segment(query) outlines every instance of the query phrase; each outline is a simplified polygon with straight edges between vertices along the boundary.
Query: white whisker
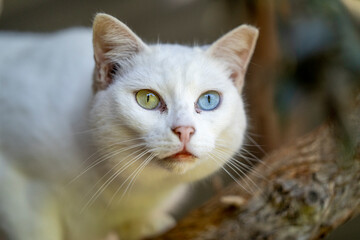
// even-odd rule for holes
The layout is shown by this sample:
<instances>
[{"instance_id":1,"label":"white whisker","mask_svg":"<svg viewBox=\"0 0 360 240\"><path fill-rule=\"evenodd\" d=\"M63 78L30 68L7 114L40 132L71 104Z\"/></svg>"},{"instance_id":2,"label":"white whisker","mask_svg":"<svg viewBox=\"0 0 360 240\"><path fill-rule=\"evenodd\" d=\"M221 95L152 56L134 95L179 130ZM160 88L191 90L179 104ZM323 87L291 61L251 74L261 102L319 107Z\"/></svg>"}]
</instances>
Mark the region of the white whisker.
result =
<instances>
[{"instance_id":1,"label":"white whisker","mask_svg":"<svg viewBox=\"0 0 360 240\"><path fill-rule=\"evenodd\" d=\"M117 171L109 178L103 184L88 201L84 206L81 211L82 212L96 200L103 192L112 182L115 179L124 171L129 167L135 163L136 161L149 152L151 151L149 150L148 150L141 153L135 158L128 162Z\"/></svg>"},{"instance_id":2,"label":"white whisker","mask_svg":"<svg viewBox=\"0 0 360 240\"><path fill-rule=\"evenodd\" d=\"M126 178L113 195L108 204L109 207L111 203L120 190L129 179L130 179L130 181L127 186L120 198L120 200L123 199L123 198L127 192L131 187L134 183L137 177L147 165L153 158L156 155L153 153L151 153L150 156L149 156L135 169L133 173Z\"/></svg>"},{"instance_id":3,"label":"white whisker","mask_svg":"<svg viewBox=\"0 0 360 240\"><path fill-rule=\"evenodd\" d=\"M266 167L266 168L271 169L271 168L260 159L258 158L253 154L249 151L244 148L241 149L241 151L237 154L240 154L239 156L243 157L247 162L248 157L245 156L241 154L241 152L242 151L243 151L247 154L251 156L255 162L259 163Z\"/></svg>"},{"instance_id":4,"label":"white whisker","mask_svg":"<svg viewBox=\"0 0 360 240\"><path fill-rule=\"evenodd\" d=\"M104 162L121 153L135 148L140 146L144 146L144 143L140 143L129 147L123 148L120 149L114 152L109 152L102 156L94 162L79 174L73 179L68 183L70 184L77 180L78 179L91 169L103 162Z\"/></svg>"},{"instance_id":5,"label":"white whisker","mask_svg":"<svg viewBox=\"0 0 360 240\"><path fill-rule=\"evenodd\" d=\"M234 158L230 159L235 161L232 162L242 168L244 168L248 171L255 175L257 177L262 179L266 181L268 181L268 179L262 175L254 168Z\"/></svg>"},{"instance_id":6,"label":"white whisker","mask_svg":"<svg viewBox=\"0 0 360 240\"><path fill-rule=\"evenodd\" d=\"M132 152L125 157L119 161L100 178L97 181L93 186L85 195L86 196L90 195L90 194L103 179L107 176L123 162L133 155L138 154L136 153L144 151L145 148L144 147Z\"/></svg>"},{"instance_id":7,"label":"white whisker","mask_svg":"<svg viewBox=\"0 0 360 240\"><path fill-rule=\"evenodd\" d=\"M210 153L207 155L217 164L233 179L239 186L247 192L251 194L252 193L247 190L249 189L247 189L243 186L242 185L238 180L238 179L233 176L228 170L226 170L222 164L218 163L217 159L216 161L216 156L214 156Z\"/></svg>"},{"instance_id":8,"label":"white whisker","mask_svg":"<svg viewBox=\"0 0 360 240\"><path fill-rule=\"evenodd\" d=\"M250 185L247 180L249 180L250 183L257 188L259 187L249 178L247 174L238 167L232 162L231 161L231 156L229 161L229 156L226 156L223 152L223 157L218 156L220 161L227 165L227 166L239 176L239 178L243 179L244 182L251 191L249 192L253 193L253 187L251 186ZM241 173L240 175L238 172L238 171ZM219 154L221 153L219 152L218 152Z\"/></svg>"}]
</instances>

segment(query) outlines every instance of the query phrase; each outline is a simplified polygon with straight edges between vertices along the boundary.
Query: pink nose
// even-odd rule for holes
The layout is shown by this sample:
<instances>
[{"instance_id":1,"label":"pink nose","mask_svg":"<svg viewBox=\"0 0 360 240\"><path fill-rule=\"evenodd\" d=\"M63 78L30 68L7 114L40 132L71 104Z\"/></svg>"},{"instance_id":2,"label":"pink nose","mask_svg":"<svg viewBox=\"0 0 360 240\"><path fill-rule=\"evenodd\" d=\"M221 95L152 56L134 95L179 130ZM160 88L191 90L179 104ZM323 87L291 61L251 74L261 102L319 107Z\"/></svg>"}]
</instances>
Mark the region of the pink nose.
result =
<instances>
[{"instance_id":1,"label":"pink nose","mask_svg":"<svg viewBox=\"0 0 360 240\"><path fill-rule=\"evenodd\" d=\"M195 131L194 127L188 126L180 126L172 129L172 130L179 138L181 142L185 144L185 143L189 142L191 137L194 133Z\"/></svg>"}]
</instances>

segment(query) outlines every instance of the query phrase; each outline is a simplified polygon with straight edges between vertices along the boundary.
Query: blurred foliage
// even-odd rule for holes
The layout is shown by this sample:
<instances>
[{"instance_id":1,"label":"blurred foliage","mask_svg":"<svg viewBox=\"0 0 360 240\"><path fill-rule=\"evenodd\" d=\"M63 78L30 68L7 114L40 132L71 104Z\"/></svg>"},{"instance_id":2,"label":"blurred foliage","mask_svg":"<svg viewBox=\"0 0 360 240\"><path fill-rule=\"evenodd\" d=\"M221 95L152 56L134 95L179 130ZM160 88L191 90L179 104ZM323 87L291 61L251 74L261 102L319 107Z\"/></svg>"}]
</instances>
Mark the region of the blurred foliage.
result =
<instances>
[{"instance_id":1,"label":"blurred foliage","mask_svg":"<svg viewBox=\"0 0 360 240\"><path fill-rule=\"evenodd\" d=\"M295 108L299 110L301 116L310 118L309 122L317 124L328 118L338 118L345 114L354 98L354 95L359 94L360 82L360 33L358 24L354 21L342 3L336 0L305 0L281 1L277 2L276 14L282 55L281 68L276 89L276 105L282 120L288 118Z\"/></svg>"}]
</instances>

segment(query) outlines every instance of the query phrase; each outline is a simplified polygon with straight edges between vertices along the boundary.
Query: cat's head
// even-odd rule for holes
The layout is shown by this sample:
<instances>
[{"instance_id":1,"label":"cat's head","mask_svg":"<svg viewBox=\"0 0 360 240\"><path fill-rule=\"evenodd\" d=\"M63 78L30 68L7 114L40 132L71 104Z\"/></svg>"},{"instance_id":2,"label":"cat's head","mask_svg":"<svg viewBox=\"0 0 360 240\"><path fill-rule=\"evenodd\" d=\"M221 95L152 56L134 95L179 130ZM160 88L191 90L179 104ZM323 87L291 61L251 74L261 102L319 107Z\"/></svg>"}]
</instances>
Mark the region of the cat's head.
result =
<instances>
[{"instance_id":1,"label":"cat's head","mask_svg":"<svg viewBox=\"0 0 360 240\"><path fill-rule=\"evenodd\" d=\"M241 147L246 127L246 118L241 93L244 83L244 78L248 64L253 53L258 34L258 29L247 25L243 25L233 30L208 47L192 47L163 44L147 45L125 25L116 19L106 14L98 14L94 20L93 34L94 54L96 63L93 86L95 93L94 104L91 117L96 131L95 137L100 148L112 156L111 164L118 164L119 168L131 163L134 169L142 164L165 169L170 173L193 174L195 178L206 176L219 168Z\"/></svg>"}]
</instances>

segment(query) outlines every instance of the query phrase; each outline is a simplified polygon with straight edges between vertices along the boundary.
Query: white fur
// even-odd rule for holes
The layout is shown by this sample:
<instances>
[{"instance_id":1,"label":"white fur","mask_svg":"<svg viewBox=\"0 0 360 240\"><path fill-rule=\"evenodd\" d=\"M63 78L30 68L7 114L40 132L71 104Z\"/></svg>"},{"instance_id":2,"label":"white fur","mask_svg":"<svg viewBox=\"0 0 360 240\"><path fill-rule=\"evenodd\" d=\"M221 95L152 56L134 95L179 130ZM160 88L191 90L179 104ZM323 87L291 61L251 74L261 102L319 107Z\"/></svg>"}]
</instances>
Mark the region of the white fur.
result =
<instances>
[{"instance_id":1,"label":"white fur","mask_svg":"<svg viewBox=\"0 0 360 240\"><path fill-rule=\"evenodd\" d=\"M117 231L123 239L133 239L165 229L175 222L166 212L176 205L183 195L185 184L208 176L219 169L241 146L246 126L246 121L242 99L229 76L229 70L219 61L208 54L207 50L176 45L150 45L131 60L131 68L116 77L113 83L93 96L91 87L94 64L90 29L74 29L47 35L1 33L0 38L0 213L0 229L7 233L10 239L19 240L85 240L98 239L111 231ZM193 163L165 163L163 159L181 150L180 140L170 129L175 126L193 126L196 130L187 148L199 158ZM157 92L167 105L167 112L143 109L136 102L134 93L141 89L151 89ZM114 152L140 143L155 156L136 179L134 186L121 198L130 180L131 175L150 153L143 156L130 165L131 161L141 152L139 147L110 156ZM210 90L217 90L221 95L221 104L215 111L196 112L194 105L201 94ZM130 166L107 186L103 192L97 191L121 166ZM221 149L224 159L217 159L217 164L208 154L220 155L216 149ZM105 156L110 157L96 165L97 161ZM129 179L118 192L119 186ZM92 164L92 168L84 172Z\"/></svg>"}]
</instances>

